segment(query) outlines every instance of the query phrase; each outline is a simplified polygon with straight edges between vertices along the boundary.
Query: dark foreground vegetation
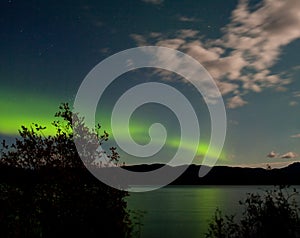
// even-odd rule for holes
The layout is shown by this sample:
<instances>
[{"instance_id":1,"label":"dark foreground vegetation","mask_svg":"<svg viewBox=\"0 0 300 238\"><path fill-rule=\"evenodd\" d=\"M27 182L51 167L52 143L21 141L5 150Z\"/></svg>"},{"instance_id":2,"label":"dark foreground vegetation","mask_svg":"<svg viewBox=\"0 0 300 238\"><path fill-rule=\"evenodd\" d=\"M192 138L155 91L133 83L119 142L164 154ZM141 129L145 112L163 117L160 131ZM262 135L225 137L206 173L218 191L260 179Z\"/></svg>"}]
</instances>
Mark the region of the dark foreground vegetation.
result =
<instances>
[{"instance_id":1,"label":"dark foreground vegetation","mask_svg":"<svg viewBox=\"0 0 300 238\"><path fill-rule=\"evenodd\" d=\"M300 231L299 208L295 199L298 193L295 189L292 189L287 186L279 186L279 187L266 191L262 194L247 194L247 198L243 201L239 201L243 208L243 213L241 218L238 218L234 215L223 215L221 211L217 209L214 216L209 225L209 229L205 236L208 238L269 238L276 237L295 238L300 237Z\"/></svg>"},{"instance_id":2,"label":"dark foreground vegetation","mask_svg":"<svg viewBox=\"0 0 300 238\"><path fill-rule=\"evenodd\" d=\"M67 104L62 104L55 116L57 120L52 123L56 130L56 135L44 136L44 127L34 124L30 127L23 126L19 132L20 136L13 145L8 145L3 141L1 150L0 169L0 237L132 237L134 224L130 219L129 213L126 208L125 198L129 193L111 188L98 181L87 171L77 152L74 142L73 126L80 131L85 131L85 136L81 138L91 150L87 150L84 163L89 166L96 166L95 159L105 155L107 162L117 164L119 156L114 147L108 153L101 151L92 154L88 151L96 151L97 147L108 139L108 135L105 131L101 135L99 126L93 131L89 131L81 118L73 114Z\"/></svg>"},{"instance_id":3,"label":"dark foreground vegetation","mask_svg":"<svg viewBox=\"0 0 300 238\"><path fill-rule=\"evenodd\" d=\"M3 174L1 170L0 195L0 237L106 237L110 236L115 237L128 237L131 232L131 223L124 199L126 193L109 187L102 184L85 170L77 169L42 169L38 171L18 169L9 169ZM7 172L11 174L7 178L3 178Z\"/></svg>"}]
</instances>

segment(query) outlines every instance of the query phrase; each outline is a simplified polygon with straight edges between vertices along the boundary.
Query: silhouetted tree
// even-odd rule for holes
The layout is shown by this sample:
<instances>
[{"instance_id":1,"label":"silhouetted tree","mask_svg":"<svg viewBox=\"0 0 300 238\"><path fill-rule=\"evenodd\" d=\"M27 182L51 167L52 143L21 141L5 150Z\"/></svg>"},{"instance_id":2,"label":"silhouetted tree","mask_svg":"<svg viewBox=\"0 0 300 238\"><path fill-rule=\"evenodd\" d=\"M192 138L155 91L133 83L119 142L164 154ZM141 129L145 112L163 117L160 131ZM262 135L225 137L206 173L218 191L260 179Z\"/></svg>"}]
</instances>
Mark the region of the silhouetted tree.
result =
<instances>
[{"instance_id":1,"label":"silhouetted tree","mask_svg":"<svg viewBox=\"0 0 300 238\"><path fill-rule=\"evenodd\" d=\"M294 188L292 192L288 189L288 186L280 186L274 189L265 191L265 195L255 194L248 194L244 202L239 203L244 206L244 211L240 220L237 220L234 215L227 215L223 216L221 211L217 209L213 218L209 225L209 229L205 237L224 238L258 238L281 237L300 237L300 230L299 209L294 197L299 193Z\"/></svg>"},{"instance_id":2,"label":"silhouetted tree","mask_svg":"<svg viewBox=\"0 0 300 238\"><path fill-rule=\"evenodd\" d=\"M103 142L108 140L108 134L105 130L102 135L100 132L101 126L98 124L95 130L90 130L84 123L84 119L76 113L73 114L68 104L64 103L59 106L59 110L55 115L56 119L52 124L55 128L56 132L55 135L45 136L43 132L47 128L40 125L33 123L31 127L21 126L21 130L18 131L21 138L17 138L15 143L10 146L6 145L5 141L2 142L1 159L1 163L18 168L33 169L39 169L43 167L79 168L84 166L84 164L93 166L93 162L107 152L97 150L97 148L103 144ZM105 156L113 163L117 164L119 157L115 147L110 147L110 154ZM80 150L84 152L80 159L74 142L75 136L78 141L78 145L85 146ZM78 133L74 135L74 130L73 126L75 126ZM83 164L81 159L85 160Z\"/></svg>"},{"instance_id":3,"label":"silhouetted tree","mask_svg":"<svg viewBox=\"0 0 300 238\"><path fill-rule=\"evenodd\" d=\"M129 193L114 189L101 183L88 172L84 165L89 166L96 166L95 161L106 152L95 150L107 140L109 135L105 131L101 134L99 125L93 130L89 130L84 121L78 114L73 114L68 104L60 104L59 111L55 114L56 120L52 123L57 132L53 135L45 136L44 132L46 128L37 124L33 124L29 127L22 126L19 132L20 136L10 147L3 140L2 144L0 164L0 237L54 237L59 236L72 237L127 237L131 235L134 224L130 219L125 198ZM79 138L85 146L84 150L83 161L79 157L74 141L74 125L79 132L83 132ZM119 156L113 146L106 156L110 163L118 164Z\"/></svg>"}]
</instances>

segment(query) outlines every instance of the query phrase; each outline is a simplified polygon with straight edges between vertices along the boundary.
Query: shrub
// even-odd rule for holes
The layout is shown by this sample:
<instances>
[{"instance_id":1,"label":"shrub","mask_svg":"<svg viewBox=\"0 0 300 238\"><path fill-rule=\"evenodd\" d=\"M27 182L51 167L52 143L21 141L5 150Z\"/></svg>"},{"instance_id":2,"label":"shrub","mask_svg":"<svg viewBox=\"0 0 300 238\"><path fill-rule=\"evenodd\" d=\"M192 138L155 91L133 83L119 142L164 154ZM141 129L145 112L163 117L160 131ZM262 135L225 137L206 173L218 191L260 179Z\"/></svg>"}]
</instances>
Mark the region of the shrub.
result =
<instances>
[{"instance_id":1,"label":"shrub","mask_svg":"<svg viewBox=\"0 0 300 238\"><path fill-rule=\"evenodd\" d=\"M221 211L217 209L213 218L209 225L209 228L206 237L225 238L234 238L243 237L247 238L272 237L300 237L300 230L299 209L295 199L295 197L298 193L295 189L291 190L288 186L280 186L270 190L266 190L263 195L258 194L247 194L245 201L239 203L245 207L242 216L238 221L234 215L222 215Z\"/></svg>"},{"instance_id":2,"label":"shrub","mask_svg":"<svg viewBox=\"0 0 300 238\"><path fill-rule=\"evenodd\" d=\"M100 132L101 126L98 124L95 129L91 131L84 123L84 119L76 113L73 114L68 104L64 103L59 106L59 110L55 115L56 119L52 124L55 128L56 132L55 135L45 136L43 131L47 128L33 122L32 127L21 126L21 130L18 131L21 138L16 138L15 143L10 146L6 145L5 141L2 142L1 157L1 164L11 166L16 168L33 169L39 169L44 167L75 168L84 168L84 166L93 166L93 164L97 158L104 157L108 158L107 164L112 163L117 164L119 157L115 147L110 147L110 154L106 155L106 152L97 150L98 147L108 140L108 134L105 130L102 135ZM81 150L85 153L81 155L81 159L78 154L74 141L75 137L85 148ZM73 133L74 129L79 133L75 134ZM84 165L82 162L83 158Z\"/></svg>"},{"instance_id":3,"label":"shrub","mask_svg":"<svg viewBox=\"0 0 300 238\"><path fill-rule=\"evenodd\" d=\"M45 127L35 124L30 127L22 126L19 132L21 138L16 138L15 143L9 146L3 141L1 150L0 169L0 237L54 237L58 236L91 237L109 236L114 237L129 237L133 229L133 223L130 219L125 198L129 193L114 189L101 183L88 172L84 165L96 166L95 160L105 154L108 163L118 164L119 155L114 147L110 148L110 153L96 150L99 145L107 141L109 135L105 131L101 134L99 125L92 131L85 126L82 118L72 113L68 104L62 104L55 115L57 119L52 123L56 130L56 135L44 136ZM84 136L77 139L84 140L86 147L83 163L78 154L74 143L73 124L77 130L86 132Z\"/></svg>"}]
</instances>

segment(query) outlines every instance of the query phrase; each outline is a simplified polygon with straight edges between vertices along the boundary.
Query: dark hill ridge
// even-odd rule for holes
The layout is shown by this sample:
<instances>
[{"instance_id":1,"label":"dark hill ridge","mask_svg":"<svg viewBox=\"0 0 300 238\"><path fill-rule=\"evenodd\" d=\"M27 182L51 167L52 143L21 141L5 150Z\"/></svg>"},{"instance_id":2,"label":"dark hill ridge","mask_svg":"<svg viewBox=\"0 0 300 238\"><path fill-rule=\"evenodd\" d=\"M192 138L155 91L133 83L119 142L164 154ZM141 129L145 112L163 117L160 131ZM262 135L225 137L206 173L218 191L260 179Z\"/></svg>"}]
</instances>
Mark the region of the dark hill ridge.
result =
<instances>
[{"instance_id":1,"label":"dark hill ridge","mask_svg":"<svg viewBox=\"0 0 300 238\"><path fill-rule=\"evenodd\" d=\"M269 170L261 168L244 168L240 167L218 166L213 167L207 175L202 178L199 178L198 173L201 165L190 165L182 175L170 184L177 185L272 185L287 184L300 185L300 163L297 162L283 168ZM138 165L126 166L125 168L132 171L142 172L154 170L164 166L160 164L143 165ZM172 171L182 166L173 167L168 166L168 170Z\"/></svg>"},{"instance_id":2,"label":"dark hill ridge","mask_svg":"<svg viewBox=\"0 0 300 238\"><path fill-rule=\"evenodd\" d=\"M179 170L186 169L184 173L170 184L175 185L277 185L281 184L300 185L300 163L297 162L283 168L269 170L261 168L249 168L222 166L214 166L207 175L201 178L198 175L201 165L196 165L166 166L165 171L166 173L175 174ZM80 183L84 183L88 181L93 182L98 181L85 169L59 169L47 168L40 170L28 170L12 168L8 168L0 167L0 183L3 182L24 183L49 182L53 179L55 181L74 180ZM135 181L127 176L120 178L116 178L116 182L124 185L129 184L141 185L145 184L150 185L159 185L161 181L159 178L154 178L150 181ZM130 171L142 172L153 171L165 165L161 164L143 164L141 165L129 165L122 167ZM102 168L94 170L98 173L114 173L114 168Z\"/></svg>"}]
</instances>

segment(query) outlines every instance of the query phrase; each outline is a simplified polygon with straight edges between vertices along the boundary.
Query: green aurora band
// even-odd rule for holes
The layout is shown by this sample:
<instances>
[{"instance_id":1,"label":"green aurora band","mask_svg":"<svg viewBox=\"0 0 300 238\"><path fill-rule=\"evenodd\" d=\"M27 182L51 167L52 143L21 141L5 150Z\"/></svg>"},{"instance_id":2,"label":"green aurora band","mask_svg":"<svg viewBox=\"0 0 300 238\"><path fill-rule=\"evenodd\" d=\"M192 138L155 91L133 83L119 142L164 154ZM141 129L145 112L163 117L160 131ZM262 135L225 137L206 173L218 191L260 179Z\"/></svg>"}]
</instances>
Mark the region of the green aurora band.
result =
<instances>
[{"instance_id":1,"label":"green aurora band","mask_svg":"<svg viewBox=\"0 0 300 238\"><path fill-rule=\"evenodd\" d=\"M23 93L15 94L19 97L12 98L7 92L9 91L2 90L2 98L10 98L10 100L1 100L0 103L1 112L0 123L0 134L10 136L18 136L18 130L23 125L29 127L34 123L36 123L42 126L46 126L46 130L44 131L44 135L54 135L56 131L52 123L55 119L53 116L57 110L57 106L61 103L56 100L45 98L45 96L22 94ZM191 150L198 146L197 157L202 157L207 154L209 156L213 157L217 156L212 147L209 150L209 144L202 142L199 144L195 144L195 142L187 141L181 141L180 137L168 137L164 146L171 149L177 149L179 145L188 150ZM117 126L120 136L125 138L129 133L136 142L140 144L145 144L149 143L150 139L148 132L148 127L139 122L130 122L128 133L126 126ZM113 140L110 125L110 118L97 116L97 118L102 118L103 127L110 135ZM222 162L227 161L225 152L223 151L219 157ZM155 143L163 143L162 141L156 140ZM22 100L21 103L16 99Z\"/></svg>"},{"instance_id":2,"label":"green aurora band","mask_svg":"<svg viewBox=\"0 0 300 238\"><path fill-rule=\"evenodd\" d=\"M11 136L15 136L18 135L18 129L20 129L22 125L29 127L34 123L36 123L42 126L46 126L45 135L50 135L55 133L55 128L51 124L54 120L53 116L57 110L57 108L60 103L59 101L54 99L39 95L25 93L19 92L14 92L14 94L9 94L10 90L6 90L2 88L0 92L1 93L0 108L1 112L0 123L0 134Z\"/></svg>"}]
</instances>

